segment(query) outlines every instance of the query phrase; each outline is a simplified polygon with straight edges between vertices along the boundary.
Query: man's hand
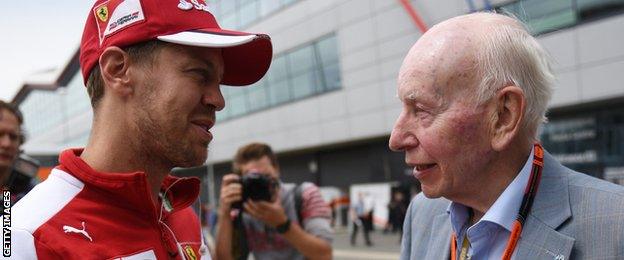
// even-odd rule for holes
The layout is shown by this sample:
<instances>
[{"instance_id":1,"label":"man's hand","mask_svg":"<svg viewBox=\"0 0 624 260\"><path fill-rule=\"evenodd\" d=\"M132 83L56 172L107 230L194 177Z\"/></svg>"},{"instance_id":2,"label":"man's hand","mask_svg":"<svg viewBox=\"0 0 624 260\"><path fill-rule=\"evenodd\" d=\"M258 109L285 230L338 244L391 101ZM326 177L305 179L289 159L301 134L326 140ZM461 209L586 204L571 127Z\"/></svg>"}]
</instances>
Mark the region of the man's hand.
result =
<instances>
[{"instance_id":1,"label":"man's hand","mask_svg":"<svg viewBox=\"0 0 624 260\"><path fill-rule=\"evenodd\" d=\"M248 201L244 203L244 208L246 213L257 219L261 221L267 225L275 228L277 226L286 222L288 218L282 206L279 194L278 193L274 202L260 201Z\"/></svg>"},{"instance_id":2,"label":"man's hand","mask_svg":"<svg viewBox=\"0 0 624 260\"><path fill-rule=\"evenodd\" d=\"M242 185L237 181L241 178L235 174L228 174L223 177L221 187L220 198L220 202L219 213L220 217L230 216L230 213L232 204L241 200L242 200Z\"/></svg>"}]
</instances>

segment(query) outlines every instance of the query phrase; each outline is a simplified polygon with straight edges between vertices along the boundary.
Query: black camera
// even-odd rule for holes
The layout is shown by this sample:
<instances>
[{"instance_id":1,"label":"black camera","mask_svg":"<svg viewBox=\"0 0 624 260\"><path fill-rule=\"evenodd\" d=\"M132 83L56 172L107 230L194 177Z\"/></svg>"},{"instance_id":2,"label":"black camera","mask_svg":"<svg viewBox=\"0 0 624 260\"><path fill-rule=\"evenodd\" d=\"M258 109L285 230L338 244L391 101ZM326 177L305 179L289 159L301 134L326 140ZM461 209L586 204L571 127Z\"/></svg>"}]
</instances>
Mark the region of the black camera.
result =
<instances>
[{"instance_id":1,"label":"black camera","mask_svg":"<svg viewBox=\"0 0 624 260\"><path fill-rule=\"evenodd\" d=\"M242 201L244 202L250 199L254 201L271 201L273 197L276 193L279 186L279 182L275 179L265 174L257 173L251 173L243 176L240 180L242 187Z\"/></svg>"},{"instance_id":2,"label":"black camera","mask_svg":"<svg viewBox=\"0 0 624 260\"><path fill-rule=\"evenodd\" d=\"M36 178L39 167L39 162L36 160L24 154L20 154L14 163L13 168L9 177L5 185L13 193L18 195L22 193L28 192L34 185L33 180Z\"/></svg>"}]
</instances>

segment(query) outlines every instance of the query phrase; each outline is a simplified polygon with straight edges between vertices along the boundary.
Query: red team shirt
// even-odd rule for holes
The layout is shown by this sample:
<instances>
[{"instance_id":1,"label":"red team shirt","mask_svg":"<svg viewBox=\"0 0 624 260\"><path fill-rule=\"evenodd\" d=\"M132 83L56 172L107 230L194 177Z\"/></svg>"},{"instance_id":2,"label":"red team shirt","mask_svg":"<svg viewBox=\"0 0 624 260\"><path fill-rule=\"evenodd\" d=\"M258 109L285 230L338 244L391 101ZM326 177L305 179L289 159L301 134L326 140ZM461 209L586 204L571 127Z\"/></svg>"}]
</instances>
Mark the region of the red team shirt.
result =
<instances>
[{"instance_id":1,"label":"red team shirt","mask_svg":"<svg viewBox=\"0 0 624 260\"><path fill-rule=\"evenodd\" d=\"M12 226L12 259L187 259L210 259L207 248L202 242L198 217L190 206L197 199L199 192L200 180L196 178L180 178L168 176L163 183L161 195L166 191L165 203L159 201L157 206L151 200L151 191L145 172L125 173L101 173L94 170L79 157L83 149L65 150L60 156L60 165L53 170L48 179L37 186L13 207Z\"/></svg>"}]
</instances>

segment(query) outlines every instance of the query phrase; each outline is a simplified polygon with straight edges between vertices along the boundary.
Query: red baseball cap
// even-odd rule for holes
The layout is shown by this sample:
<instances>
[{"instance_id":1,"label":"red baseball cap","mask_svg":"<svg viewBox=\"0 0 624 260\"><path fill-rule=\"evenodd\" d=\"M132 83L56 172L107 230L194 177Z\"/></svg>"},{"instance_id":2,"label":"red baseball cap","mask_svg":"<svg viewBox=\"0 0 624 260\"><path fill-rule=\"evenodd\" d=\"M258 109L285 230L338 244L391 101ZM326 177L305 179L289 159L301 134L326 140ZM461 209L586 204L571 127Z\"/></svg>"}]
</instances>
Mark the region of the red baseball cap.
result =
<instances>
[{"instance_id":1,"label":"red baseball cap","mask_svg":"<svg viewBox=\"0 0 624 260\"><path fill-rule=\"evenodd\" d=\"M92 8L85 25L80 48L80 63L85 85L91 71L98 61L101 54L108 46L116 46L121 48L135 44L155 39L162 41L183 45L216 48L222 48L224 64L224 74L221 84L235 86L242 86L252 84L262 78L270 66L272 55L272 45L269 35L226 30L221 29L204 0L97 0Z\"/></svg>"}]
</instances>

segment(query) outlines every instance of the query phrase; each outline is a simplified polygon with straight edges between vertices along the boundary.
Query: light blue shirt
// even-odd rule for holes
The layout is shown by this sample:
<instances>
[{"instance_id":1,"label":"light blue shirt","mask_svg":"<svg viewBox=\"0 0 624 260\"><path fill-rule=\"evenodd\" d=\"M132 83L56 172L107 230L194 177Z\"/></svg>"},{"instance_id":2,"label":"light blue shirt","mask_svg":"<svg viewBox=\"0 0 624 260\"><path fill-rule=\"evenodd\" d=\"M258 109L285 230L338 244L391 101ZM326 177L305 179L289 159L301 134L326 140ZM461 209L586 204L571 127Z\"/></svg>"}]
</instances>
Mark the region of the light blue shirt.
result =
<instances>
[{"instance_id":1,"label":"light blue shirt","mask_svg":"<svg viewBox=\"0 0 624 260\"><path fill-rule=\"evenodd\" d=\"M467 236L470 243L470 248L468 254L473 259L486 259L497 260L501 259L509 239L514 222L516 219L530 175L534 153L533 148L528 158L520 172L498 198L490 208L479 221L472 226L466 229L465 227L468 221L469 214L468 207L458 203L452 202L447 210L450 215L451 223L453 231L457 234L457 256L459 256L464 237L467 231Z\"/></svg>"}]
</instances>

